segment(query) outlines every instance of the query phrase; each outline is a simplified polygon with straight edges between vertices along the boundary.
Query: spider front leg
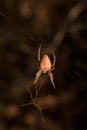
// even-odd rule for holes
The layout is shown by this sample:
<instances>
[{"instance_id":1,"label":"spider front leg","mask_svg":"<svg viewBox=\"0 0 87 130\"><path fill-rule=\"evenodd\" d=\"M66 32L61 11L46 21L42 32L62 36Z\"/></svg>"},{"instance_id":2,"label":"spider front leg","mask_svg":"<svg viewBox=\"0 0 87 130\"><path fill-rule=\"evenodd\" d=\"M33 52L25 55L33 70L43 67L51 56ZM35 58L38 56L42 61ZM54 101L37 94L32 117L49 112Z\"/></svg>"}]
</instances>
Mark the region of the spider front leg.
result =
<instances>
[{"instance_id":1,"label":"spider front leg","mask_svg":"<svg viewBox=\"0 0 87 130\"><path fill-rule=\"evenodd\" d=\"M52 84L54 88L56 88L54 82L53 74L52 73L50 69L48 72L48 74L49 76Z\"/></svg>"},{"instance_id":2,"label":"spider front leg","mask_svg":"<svg viewBox=\"0 0 87 130\"><path fill-rule=\"evenodd\" d=\"M40 56L41 44L38 50L38 59L40 62Z\"/></svg>"},{"instance_id":3,"label":"spider front leg","mask_svg":"<svg viewBox=\"0 0 87 130\"><path fill-rule=\"evenodd\" d=\"M53 53L52 51L54 60L52 66L52 67L55 66L56 58L55 53L54 55L54 51Z\"/></svg>"},{"instance_id":4,"label":"spider front leg","mask_svg":"<svg viewBox=\"0 0 87 130\"><path fill-rule=\"evenodd\" d=\"M40 70L36 73L36 77L34 81L34 83L35 85L42 72L42 70Z\"/></svg>"}]
</instances>

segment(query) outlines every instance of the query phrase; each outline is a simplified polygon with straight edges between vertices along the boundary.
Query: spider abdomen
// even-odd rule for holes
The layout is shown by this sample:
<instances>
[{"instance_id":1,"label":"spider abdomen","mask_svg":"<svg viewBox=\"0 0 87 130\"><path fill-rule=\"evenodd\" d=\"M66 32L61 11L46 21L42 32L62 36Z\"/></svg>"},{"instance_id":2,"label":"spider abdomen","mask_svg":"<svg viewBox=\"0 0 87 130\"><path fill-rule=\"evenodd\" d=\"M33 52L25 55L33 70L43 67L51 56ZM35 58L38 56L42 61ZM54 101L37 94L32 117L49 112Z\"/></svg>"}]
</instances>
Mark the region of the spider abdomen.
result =
<instances>
[{"instance_id":1,"label":"spider abdomen","mask_svg":"<svg viewBox=\"0 0 87 130\"><path fill-rule=\"evenodd\" d=\"M42 59L40 65L40 69L44 72L42 73L46 73L49 69L50 71L52 64L51 66L51 62L48 56L46 55L44 55Z\"/></svg>"}]
</instances>

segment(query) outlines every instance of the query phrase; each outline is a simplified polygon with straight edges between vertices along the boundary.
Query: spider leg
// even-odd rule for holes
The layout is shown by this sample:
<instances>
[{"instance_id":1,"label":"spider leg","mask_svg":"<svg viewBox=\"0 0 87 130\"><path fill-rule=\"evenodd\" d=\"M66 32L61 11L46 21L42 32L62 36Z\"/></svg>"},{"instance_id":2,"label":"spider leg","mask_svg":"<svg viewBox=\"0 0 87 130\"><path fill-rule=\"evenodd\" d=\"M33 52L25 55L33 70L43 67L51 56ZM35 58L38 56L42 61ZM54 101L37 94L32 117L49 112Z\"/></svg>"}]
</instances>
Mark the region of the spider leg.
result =
<instances>
[{"instance_id":1,"label":"spider leg","mask_svg":"<svg viewBox=\"0 0 87 130\"><path fill-rule=\"evenodd\" d=\"M51 71L48 71L48 74L50 78L52 84L54 88L56 88L53 80L54 80L53 75Z\"/></svg>"},{"instance_id":2,"label":"spider leg","mask_svg":"<svg viewBox=\"0 0 87 130\"><path fill-rule=\"evenodd\" d=\"M38 59L40 62L40 56L41 44L38 50Z\"/></svg>"},{"instance_id":3,"label":"spider leg","mask_svg":"<svg viewBox=\"0 0 87 130\"><path fill-rule=\"evenodd\" d=\"M51 71L55 69L56 68L54 67L49 70Z\"/></svg>"},{"instance_id":4,"label":"spider leg","mask_svg":"<svg viewBox=\"0 0 87 130\"><path fill-rule=\"evenodd\" d=\"M54 55L54 51L53 53L52 51L54 60L52 66L55 66L56 58L55 53Z\"/></svg>"},{"instance_id":5,"label":"spider leg","mask_svg":"<svg viewBox=\"0 0 87 130\"><path fill-rule=\"evenodd\" d=\"M35 85L42 72L40 69L36 74L36 77L34 81L34 83Z\"/></svg>"}]
</instances>

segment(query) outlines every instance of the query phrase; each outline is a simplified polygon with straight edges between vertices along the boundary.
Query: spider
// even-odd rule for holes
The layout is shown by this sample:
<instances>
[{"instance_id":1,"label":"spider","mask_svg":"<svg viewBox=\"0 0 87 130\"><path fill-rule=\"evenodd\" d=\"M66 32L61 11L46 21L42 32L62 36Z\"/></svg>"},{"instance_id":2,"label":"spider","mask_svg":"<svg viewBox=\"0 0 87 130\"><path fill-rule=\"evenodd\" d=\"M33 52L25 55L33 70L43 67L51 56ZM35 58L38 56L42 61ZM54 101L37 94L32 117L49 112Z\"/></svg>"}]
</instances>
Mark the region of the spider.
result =
<instances>
[{"instance_id":1,"label":"spider","mask_svg":"<svg viewBox=\"0 0 87 130\"><path fill-rule=\"evenodd\" d=\"M39 70L36 74L36 77L34 81L34 83L35 85L38 79L42 73L48 73L48 75L50 78L52 84L54 88L56 88L53 80L54 80L53 75L51 71L55 69L54 65L55 67L56 58L54 53L52 51L53 55L54 60L52 65L50 59L47 54L43 55L42 60L40 57L41 44L38 50L38 60L40 61L40 65Z\"/></svg>"}]
</instances>

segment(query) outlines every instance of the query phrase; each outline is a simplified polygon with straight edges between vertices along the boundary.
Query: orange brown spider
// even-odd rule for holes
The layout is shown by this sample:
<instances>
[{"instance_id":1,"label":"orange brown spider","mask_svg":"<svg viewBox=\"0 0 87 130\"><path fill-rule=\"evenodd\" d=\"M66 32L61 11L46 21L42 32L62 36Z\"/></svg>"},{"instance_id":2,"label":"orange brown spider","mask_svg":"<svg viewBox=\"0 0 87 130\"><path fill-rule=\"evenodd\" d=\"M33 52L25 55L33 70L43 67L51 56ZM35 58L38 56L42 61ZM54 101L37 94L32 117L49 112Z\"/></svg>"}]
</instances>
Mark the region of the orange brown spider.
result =
<instances>
[{"instance_id":1,"label":"orange brown spider","mask_svg":"<svg viewBox=\"0 0 87 130\"><path fill-rule=\"evenodd\" d=\"M51 71L55 69L54 65L55 67L56 58L54 52L53 54L54 60L52 65L51 62L47 54L45 54L42 58L41 60L40 57L41 44L38 50L38 59L40 62L40 68L38 72L36 73L36 77L34 83L35 84L40 76L42 72L43 73L48 73L49 76L52 84L54 88L56 88L53 80L54 80L53 75Z\"/></svg>"}]
</instances>

